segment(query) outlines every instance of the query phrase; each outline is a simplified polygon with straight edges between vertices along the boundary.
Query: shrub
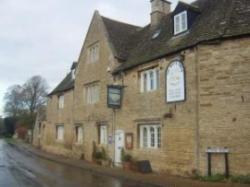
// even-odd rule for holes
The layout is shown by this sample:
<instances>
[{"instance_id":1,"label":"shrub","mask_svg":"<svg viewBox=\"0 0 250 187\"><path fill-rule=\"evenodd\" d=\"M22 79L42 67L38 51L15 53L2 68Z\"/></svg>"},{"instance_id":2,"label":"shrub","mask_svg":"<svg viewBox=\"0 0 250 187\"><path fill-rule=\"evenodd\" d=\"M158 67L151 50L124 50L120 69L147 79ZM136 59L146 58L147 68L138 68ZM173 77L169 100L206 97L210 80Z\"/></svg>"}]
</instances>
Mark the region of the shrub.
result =
<instances>
[{"instance_id":1,"label":"shrub","mask_svg":"<svg viewBox=\"0 0 250 187\"><path fill-rule=\"evenodd\" d=\"M250 175L240 175L238 176L233 176L231 177L231 181L237 183L250 184Z\"/></svg>"},{"instance_id":2,"label":"shrub","mask_svg":"<svg viewBox=\"0 0 250 187\"><path fill-rule=\"evenodd\" d=\"M123 162L128 162L132 161L132 156L129 154L125 153L125 151L126 150L122 149L121 154L121 158Z\"/></svg>"},{"instance_id":3,"label":"shrub","mask_svg":"<svg viewBox=\"0 0 250 187\"><path fill-rule=\"evenodd\" d=\"M94 158L98 160L103 159L103 155L102 152L98 151L95 153L95 154Z\"/></svg>"},{"instance_id":4,"label":"shrub","mask_svg":"<svg viewBox=\"0 0 250 187\"><path fill-rule=\"evenodd\" d=\"M108 159L105 149L103 148L100 150L98 150L96 145L94 141L93 143L93 147L92 158L98 160L103 160L101 159L106 160Z\"/></svg>"},{"instance_id":5,"label":"shrub","mask_svg":"<svg viewBox=\"0 0 250 187\"><path fill-rule=\"evenodd\" d=\"M221 174L215 174L217 175L207 176L197 176L197 180L198 179L202 181L213 182L221 182L226 180L225 176Z\"/></svg>"}]
</instances>

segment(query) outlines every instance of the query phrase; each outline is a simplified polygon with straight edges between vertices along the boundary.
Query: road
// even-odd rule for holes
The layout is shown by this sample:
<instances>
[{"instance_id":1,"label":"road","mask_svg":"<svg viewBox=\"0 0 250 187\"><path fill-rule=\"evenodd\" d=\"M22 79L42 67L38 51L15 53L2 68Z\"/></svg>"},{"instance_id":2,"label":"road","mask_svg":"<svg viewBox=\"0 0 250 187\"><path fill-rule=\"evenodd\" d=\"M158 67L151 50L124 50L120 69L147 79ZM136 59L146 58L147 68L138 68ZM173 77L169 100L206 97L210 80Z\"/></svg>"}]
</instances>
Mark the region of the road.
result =
<instances>
[{"instance_id":1,"label":"road","mask_svg":"<svg viewBox=\"0 0 250 187\"><path fill-rule=\"evenodd\" d=\"M131 181L126 181L106 176L103 176L76 168L57 163L47 160L41 158L33 155L27 152L18 150L5 142L4 140L0 139L0 187L153 187L135 183L136 182Z\"/></svg>"}]
</instances>

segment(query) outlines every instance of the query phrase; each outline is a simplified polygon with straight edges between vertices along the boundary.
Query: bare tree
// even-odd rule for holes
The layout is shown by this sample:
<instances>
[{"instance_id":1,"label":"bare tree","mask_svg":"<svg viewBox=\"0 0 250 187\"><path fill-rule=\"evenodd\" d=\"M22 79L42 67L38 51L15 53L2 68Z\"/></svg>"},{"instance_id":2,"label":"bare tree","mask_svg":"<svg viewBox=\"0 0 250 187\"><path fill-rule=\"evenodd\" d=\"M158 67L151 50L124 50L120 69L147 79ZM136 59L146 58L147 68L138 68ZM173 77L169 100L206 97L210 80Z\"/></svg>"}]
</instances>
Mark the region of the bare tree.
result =
<instances>
[{"instance_id":1,"label":"bare tree","mask_svg":"<svg viewBox=\"0 0 250 187\"><path fill-rule=\"evenodd\" d=\"M6 94L5 95L5 106L4 110L6 115L13 118L17 120L17 122L23 126L30 127L32 128L35 121L35 119L36 113L40 107L46 104L48 85L45 79L40 76L34 76L27 80L26 83L21 86L19 85L15 85L9 88Z\"/></svg>"},{"instance_id":2,"label":"bare tree","mask_svg":"<svg viewBox=\"0 0 250 187\"><path fill-rule=\"evenodd\" d=\"M33 76L23 85L22 98L24 106L27 108L30 114L34 114L37 110L40 107L44 105L45 105L47 97L46 99L46 97L48 93L48 85L46 80L40 76Z\"/></svg>"},{"instance_id":3,"label":"bare tree","mask_svg":"<svg viewBox=\"0 0 250 187\"><path fill-rule=\"evenodd\" d=\"M23 111L23 107L22 96L23 88L19 85L14 85L10 87L9 87L7 92L4 97L5 103L4 112L9 116L16 117L20 115Z\"/></svg>"}]
</instances>

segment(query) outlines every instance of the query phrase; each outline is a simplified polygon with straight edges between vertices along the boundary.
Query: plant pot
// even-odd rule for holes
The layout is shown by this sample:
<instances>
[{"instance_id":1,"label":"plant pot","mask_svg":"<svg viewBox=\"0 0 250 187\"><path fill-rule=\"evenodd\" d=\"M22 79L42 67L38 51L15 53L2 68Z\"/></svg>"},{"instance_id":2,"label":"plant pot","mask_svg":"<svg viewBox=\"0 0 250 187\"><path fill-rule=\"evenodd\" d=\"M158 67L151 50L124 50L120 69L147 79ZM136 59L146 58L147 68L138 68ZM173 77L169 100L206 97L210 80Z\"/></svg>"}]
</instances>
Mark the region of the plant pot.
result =
<instances>
[{"instance_id":1,"label":"plant pot","mask_svg":"<svg viewBox=\"0 0 250 187\"><path fill-rule=\"evenodd\" d=\"M132 166L132 162L124 162L122 163L123 167L123 170L127 170L127 171L131 170Z\"/></svg>"},{"instance_id":2,"label":"plant pot","mask_svg":"<svg viewBox=\"0 0 250 187\"><path fill-rule=\"evenodd\" d=\"M92 162L93 164L102 165L102 161L98 159L93 159Z\"/></svg>"},{"instance_id":3,"label":"plant pot","mask_svg":"<svg viewBox=\"0 0 250 187\"><path fill-rule=\"evenodd\" d=\"M131 165L131 170L135 172L138 172L138 167L136 162L132 162Z\"/></svg>"}]
</instances>

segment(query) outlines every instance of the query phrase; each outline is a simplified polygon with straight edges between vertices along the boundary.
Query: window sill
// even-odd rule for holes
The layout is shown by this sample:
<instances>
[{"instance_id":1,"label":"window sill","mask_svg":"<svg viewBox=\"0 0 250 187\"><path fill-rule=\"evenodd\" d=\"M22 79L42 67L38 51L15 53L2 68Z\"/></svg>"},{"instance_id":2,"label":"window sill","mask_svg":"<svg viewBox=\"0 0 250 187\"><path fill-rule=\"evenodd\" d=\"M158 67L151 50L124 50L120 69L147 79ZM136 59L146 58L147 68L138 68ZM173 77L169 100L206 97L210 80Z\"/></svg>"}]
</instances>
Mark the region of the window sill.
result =
<instances>
[{"instance_id":1,"label":"window sill","mask_svg":"<svg viewBox=\"0 0 250 187\"><path fill-rule=\"evenodd\" d=\"M173 39L175 39L179 37L184 36L190 33L189 30L186 30L181 32L177 34L174 34L172 38Z\"/></svg>"},{"instance_id":2,"label":"window sill","mask_svg":"<svg viewBox=\"0 0 250 187\"><path fill-rule=\"evenodd\" d=\"M106 144L101 144L101 143L97 145L100 147L107 147L108 146L107 142Z\"/></svg>"},{"instance_id":3,"label":"window sill","mask_svg":"<svg viewBox=\"0 0 250 187\"><path fill-rule=\"evenodd\" d=\"M65 143L64 142L64 140L56 140L56 143L61 144Z\"/></svg>"},{"instance_id":4,"label":"window sill","mask_svg":"<svg viewBox=\"0 0 250 187\"><path fill-rule=\"evenodd\" d=\"M74 144L75 146L79 146L83 145L83 142L75 142Z\"/></svg>"},{"instance_id":5,"label":"window sill","mask_svg":"<svg viewBox=\"0 0 250 187\"><path fill-rule=\"evenodd\" d=\"M155 90L149 91L140 92L140 94L143 94L141 95L146 94L156 93L160 90L159 89Z\"/></svg>"},{"instance_id":6,"label":"window sill","mask_svg":"<svg viewBox=\"0 0 250 187\"><path fill-rule=\"evenodd\" d=\"M157 150L161 150L161 146L160 148L139 148L139 150L144 151L148 151L149 152Z\"/></svg>"}]
</instances>

